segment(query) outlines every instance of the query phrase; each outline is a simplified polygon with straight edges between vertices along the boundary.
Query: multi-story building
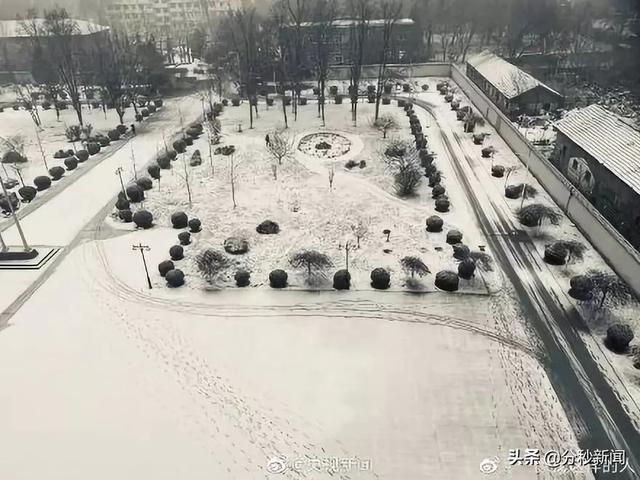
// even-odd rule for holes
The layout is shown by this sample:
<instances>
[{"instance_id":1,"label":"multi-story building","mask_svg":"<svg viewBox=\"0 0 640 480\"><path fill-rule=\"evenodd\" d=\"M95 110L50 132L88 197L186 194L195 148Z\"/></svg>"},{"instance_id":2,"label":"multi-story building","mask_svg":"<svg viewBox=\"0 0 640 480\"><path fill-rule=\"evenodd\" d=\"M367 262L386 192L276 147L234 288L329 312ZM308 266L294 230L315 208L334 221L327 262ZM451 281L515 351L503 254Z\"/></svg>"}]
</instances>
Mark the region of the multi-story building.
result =
<instances>
[{"instance_id":1,"label":"multi-story building","mask_svg":"<svg viewBox=\"0 0 640 480\"><path fill-rule=\"evenodd\" d=\"M160 37L184 38L198 26L205 24L220 15L228 12L238 7L240 0L114 0L107 8L107 15L112 26L126 31L131 34L153 34Z\"/></svg>"},{"instance_id":2,"label":"multi-story building","mask_svg":"<svg viewBox=\"0 0 640 480\"><path fill-rule=\"evenodd\" d=\"M394 24L389 44L387 63L409 63L419 60L415 53L422 51L422 40L421 33L412 19L399 19ZM353 36L358 34L358 20L342 19L331 23L328 42L329 47L328 58L329 65L347 65L352 63L354 52L354 41ZM363 64L375 64L381 62L382 58L384 29L388 21L381 19L379 20L370 20L367 25L367 47L364 53ZM317 36L319 28L326 28L321 23L307 22L300 25L304 36L302 43L303 53L302 58L311 66L315 65L318 52ZM295 26L291 25L284 31L292 41L295 34Z\"/></svg>"}]
</instances>

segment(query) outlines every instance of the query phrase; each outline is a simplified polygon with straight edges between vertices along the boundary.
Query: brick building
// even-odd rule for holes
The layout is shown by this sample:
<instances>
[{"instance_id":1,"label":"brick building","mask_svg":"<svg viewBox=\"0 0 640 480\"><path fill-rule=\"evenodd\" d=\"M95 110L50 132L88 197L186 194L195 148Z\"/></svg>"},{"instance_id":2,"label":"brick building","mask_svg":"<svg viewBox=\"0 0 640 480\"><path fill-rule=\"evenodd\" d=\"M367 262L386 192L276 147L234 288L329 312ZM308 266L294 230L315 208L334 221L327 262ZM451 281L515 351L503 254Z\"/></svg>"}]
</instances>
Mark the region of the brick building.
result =
<instances>
[{"instance_id":1,"label":"brick building","mask_svg":"<svg viewBox=\"0 0 640 480\"><path fill-rule=\"evenodd\" d=\"M636 248L640 250L640 131L634 128L625 120L595 104L584 108L572 111L554 125L557 135L556 145L551 161L591 202L610 223Z\"/></svg>"},{"instance_id":2,"label":"brick building","mask_svg":"<svg viewBox=\"0 0 640 480\"><path fill-rule=\"evenodd\" d=\"M564 99L562 95L535 78L528 73L498 56L485 51L467 60L467 75L500 109L507 117L514 118L521 114L538 115L542 111L553 111L563 105Z\"/></svg>"}]
</instances>

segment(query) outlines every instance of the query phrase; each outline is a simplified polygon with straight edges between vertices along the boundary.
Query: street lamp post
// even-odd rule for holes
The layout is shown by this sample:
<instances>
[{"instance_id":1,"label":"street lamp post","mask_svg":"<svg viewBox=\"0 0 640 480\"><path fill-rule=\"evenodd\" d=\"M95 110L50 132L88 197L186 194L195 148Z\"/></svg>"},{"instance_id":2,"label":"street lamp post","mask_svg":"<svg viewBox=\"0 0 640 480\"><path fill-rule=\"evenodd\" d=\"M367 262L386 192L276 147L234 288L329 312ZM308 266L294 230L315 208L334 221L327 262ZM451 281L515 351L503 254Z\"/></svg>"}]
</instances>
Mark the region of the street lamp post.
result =
<instances>
[{"instance_id":1,"label":"street lamp post","mask_svg":"<svg viewBox=\"0 0 640 480\"><path fill-rule=\"evenodd\" d=\"M144 245L140 243L140 244L136 245L132 245L132 250L134 251L139 250L141 254L142 259L148 285L148 289L152 289L152 286L149 274L145 256L144 252L146 251L150 251L150 247L148 245Z\"/></svg>"},{"instance_id":2,"label":"street lamp post","mask_svg":"<svg viewBox=\"0 0 640 480\"><path fill-rule=\"evenodd\" d=\"M126 196L126 191L122 177L123 168L122 167L118 167L115 172L115 173L119 178L120 183L123 194Z\"/></svg>"},{"instance_id":3,"label":"street lamp post","mask_svg":"<svg viewBox=\"0 0 640 480\"><path fill-rule=\"evenodd\" d=\"M32 248L28 244L21 226L10 197L3 182L0 178L0 184L2 187L2 191L7 201L11 215L12 216L20 237L23 245L24 252L31 252ZM2 243L3 251L6 251L6 245L3 240Z\"/></svg>"}]
</instances>

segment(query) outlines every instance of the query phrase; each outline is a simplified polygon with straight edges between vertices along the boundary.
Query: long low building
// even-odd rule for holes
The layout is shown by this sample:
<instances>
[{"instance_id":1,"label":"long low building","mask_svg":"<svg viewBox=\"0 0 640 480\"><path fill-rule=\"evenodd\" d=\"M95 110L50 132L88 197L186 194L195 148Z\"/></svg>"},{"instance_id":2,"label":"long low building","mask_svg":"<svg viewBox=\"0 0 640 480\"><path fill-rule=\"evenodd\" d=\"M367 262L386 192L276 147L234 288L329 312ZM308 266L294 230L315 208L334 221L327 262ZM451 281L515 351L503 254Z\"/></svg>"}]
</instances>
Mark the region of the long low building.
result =
<instances>
[{"instance_id":1,"label":"long low building","mask_svg":"<svg viewBox=\"0 0 640 480\"><path fill-rule=\"evenodd\" d=\"M556 145L551 161L591 202L602 214L636 249L640 250L640 132L624 119L596 104L584 108L572 111L554 125L557 135Z\"/></svg>"},{"instance_id":2,"label":"long low building","mask_svg":"<svg viewBox=\"0 0 640 480\"><path fill-rule=\"evenodd\" d=\"M537 115L544 111L554 111L564 104L564 96L538 80L528 73L498 56L487 51L485 51L470 58L467 63L467 75L498 107L506 115L511 118L522 114Z\"/></svg>"}]
</instances>

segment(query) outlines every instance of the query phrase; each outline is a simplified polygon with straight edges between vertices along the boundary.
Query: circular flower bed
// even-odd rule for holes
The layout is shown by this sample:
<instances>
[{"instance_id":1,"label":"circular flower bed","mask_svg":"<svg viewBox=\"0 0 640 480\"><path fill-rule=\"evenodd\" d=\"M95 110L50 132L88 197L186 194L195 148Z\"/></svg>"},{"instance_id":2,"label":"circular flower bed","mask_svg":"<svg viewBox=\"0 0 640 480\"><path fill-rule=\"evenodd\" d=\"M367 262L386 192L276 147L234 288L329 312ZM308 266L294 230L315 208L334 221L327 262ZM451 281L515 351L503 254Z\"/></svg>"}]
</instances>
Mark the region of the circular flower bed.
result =
<instances>
[{"instance_id":1,"label":"circular flower bed","mask_svg":"<svg viewBox=\"0 0 640 480\"><path fill-rule=\"evenodd\" d=\"M300 151L310 156L321 158L333 159L347 154L351 148L351 141L342 135L333 133L315 133L303 137L299 143L298 148Z\"/></svg>"}]
</instances>

